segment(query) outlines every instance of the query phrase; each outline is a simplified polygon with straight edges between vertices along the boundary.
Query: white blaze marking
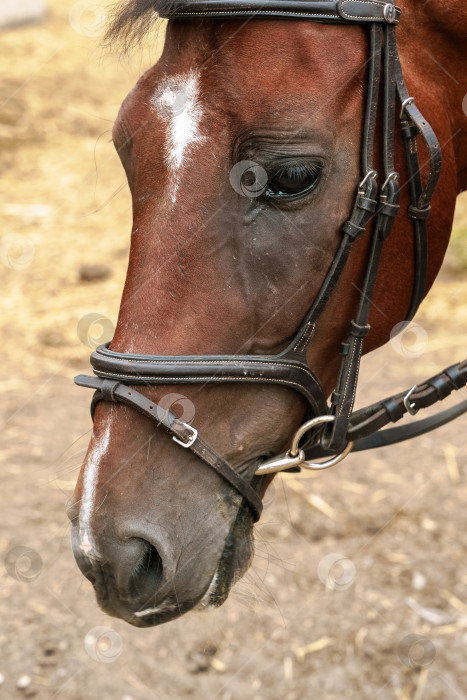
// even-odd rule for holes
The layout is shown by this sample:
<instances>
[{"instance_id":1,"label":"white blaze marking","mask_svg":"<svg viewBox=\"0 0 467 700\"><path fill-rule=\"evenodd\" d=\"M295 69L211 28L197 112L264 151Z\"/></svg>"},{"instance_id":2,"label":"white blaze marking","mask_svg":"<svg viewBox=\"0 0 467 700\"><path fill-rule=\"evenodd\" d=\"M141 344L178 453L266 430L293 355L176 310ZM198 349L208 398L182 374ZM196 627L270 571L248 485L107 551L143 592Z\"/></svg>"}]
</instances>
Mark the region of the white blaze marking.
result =
<instances>
[{"instance_id":1,"label":"white blaze marking","mask_svg":"<svg viewBox=\"0 0 467 700\"><path fill-rule=\"evenodd\" d=\"M97 483L99 466L102 457L108 448L110 428L110 420L108 420L104 432L98 439L94 439L93 445L87 461L83 478L83 491L80 512L80 548L85 554L89 556L94 548L91 526L91 518L95 503L95 492Z\"/></svg>"},{"instance_id":2,"label":"white blaze marking","mask_svg":"<svg viewBox=\"0 0 467 700\"><path fill-rule=\"evenodd\" d=\"M187 153L191 146L202 143L206 138L200 134L199 125L203 113L199 98L199 72L191 71L187 74L182 76L174 76L167 79L161 84L151 99L151 103L165 123L167 128L167 141L165 145L165 158L171 181L171 200L175 203L180 177L179 169L187 160Z\"/></svg>"}]
</instances>

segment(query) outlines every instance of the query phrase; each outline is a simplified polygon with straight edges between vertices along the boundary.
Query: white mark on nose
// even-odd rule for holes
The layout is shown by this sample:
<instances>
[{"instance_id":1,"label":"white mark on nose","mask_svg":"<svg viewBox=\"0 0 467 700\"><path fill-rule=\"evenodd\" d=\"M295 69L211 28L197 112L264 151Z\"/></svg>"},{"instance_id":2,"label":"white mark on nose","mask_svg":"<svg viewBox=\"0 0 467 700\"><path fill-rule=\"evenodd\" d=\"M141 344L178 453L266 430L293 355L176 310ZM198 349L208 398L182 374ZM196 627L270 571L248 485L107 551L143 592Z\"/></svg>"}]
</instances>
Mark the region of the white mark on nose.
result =
<instances>
[{"instance_id":1,"label":"white mark on nose","mask_svg":"<svg viewBox=\"0 0 467 700\"><path fill-rule=\"evenodd\" d=\"M83 479L83 491L79 518L80 526L79 531L80 549L89 557L95 549L92 533L91 524L91 520L95 502L95 496L100 462L108 447L109 442L110 424L110 419L108 419L104 431L98 438L94 438L93 445L89 454L85 468Z\"/></svg>"},{"instance_id":2,"label":"white mark on nose","mask_svg":"<svg viewBox=\"0 0 467 700\"><path fill-rule=\"evenodd\" d=\"M176 196L179 185L181 166L187 163L189 150L195 145L202 143L206 138L200 134L199 125L203 112L199 97L199 72L193 70L185 75L173 76L164 80L151 99L151 103L165 123L167 131L167 140L165 146L165 159L168 167L171 182L170 187L170 196L173 204L176 200Z\"/></svg>"}]
</instances>

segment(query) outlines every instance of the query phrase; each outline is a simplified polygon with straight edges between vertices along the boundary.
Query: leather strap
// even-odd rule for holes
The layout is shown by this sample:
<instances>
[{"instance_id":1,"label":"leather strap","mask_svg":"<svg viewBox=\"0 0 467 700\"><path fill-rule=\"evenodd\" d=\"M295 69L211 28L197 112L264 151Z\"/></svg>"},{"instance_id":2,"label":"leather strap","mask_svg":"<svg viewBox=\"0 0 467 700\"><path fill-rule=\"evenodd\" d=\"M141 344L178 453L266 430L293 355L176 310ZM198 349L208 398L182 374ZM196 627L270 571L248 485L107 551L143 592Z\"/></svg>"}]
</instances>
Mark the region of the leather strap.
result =
<instances>
[{"instance_id":1,"label":"leather strap","mask_svg":"<svg viewBox=\"0 0 467 700\"><path fill-rule=\"evenodd\" d=\"M171 19L184 19L188 20L210 18L272 18L307 19L320 22L343 23L398 23L400 14L400 8L387 9L389 3L379 0L276 0L249 0L245 3L241 0L189 0L189 2L180 2L172 4L169 10L165 12L158 12L160 17Z\"/></svg>"},{"instance_id":2,"label":"leather strap","mask_svg":"<svg viewBox=\"0 0 467 700\"><path fill-rule=\"evenodd\" d=\"M157 424L156 427L160 428L173 437L177 438L180 444L194 453L207 465L215 471L242 495L252 511L255 522L259 520L263 506L260 498L251 485L242 477L222 458L218 455L209 444L199 437L192 427L178 420L173 413L152 402L134 388L115 380L103 379L79 374L74 380L77 385L95 389L92 405L92 417L96 404L100 401L104 400L122 403L136 410ZM196 434L196 439L192 439Z\"/></svg>"},{"instance_id":3,"label":"leather strap","mask_svg":"<svg viewBox=\"0 0 467 700\"><path fill-rule=\"evenodd\" d=\"M103 345L92 354L91 361L97 377L77 377L78 384L96 389L92 404L92 412L98 400L119 401L140 411L192 451L241 493L258 520L262 504L252 486L241 477L198 436L194 439L194 430L154 404L122 380L132 385L147 384L240 382L273 383L294 389L305 396L312 416L334 414L334 421L323 434L322 445L312 449L314 453L340 450L348 440L357 441L355 449L363 449L412 437L440 425L465 411L465 402L434 417L399 428L384 431L377 437L372 437L383 425L400 420L408 410L412 413L439 400L465 385L467 378L467 361L454 365L422 385L408 392L389 397L371 406L352 413L364 338L369 330L368 319L383 245L390 233L399 208L399 189L394 164L394 138L397 109L396 91L401 104L400 119L412 199L407 213L413 223L414 247L414 282L407 320L413 317L425 293L427 270L427 234L426 221L430 211L430 202L441 171L441 149L433 131L408 94L397 49L395 30L401 10L390 0L178 0L161 16L173 19L286 18L345 24L369 24L370 46L367 99L364 122L362 152L362 181L358 186L351 215L342 228L342 241L313 303L290 346L277 356L195 356L190 357L131 355L113 352ZM365 234L369 223L373 224L369 259L359 305L341 349L341 367L329 410L319 379L306 365L306 355L315 327L346 264L355 240ZM384 178L378 198L377 174L373 169L374 149L383 56L383 150ZM429 153L429 173L423 185L416 140L421 135Z\"/></svg>"},{"instance_id":4,"label":"leather strap","mask_svg":"<svg viewBox=\"0 0 467 700\"><path fill-rule=\"evenodd\" d=\"M404 416L408 411L405 400L409 391L405 391L359 410L352 415L351 422L347 435L348 440L355 441L366 437L375 433L390 422L395 422ZM410 395L411 408L413 413L433 405L453 392L463 388L467 383L467 360L445 369L436 376L417 386Z\"/></svg>"},{"instance_id":5,"label":"leather strap","mask_svg":"<svg viewBox=\"0 0 467 700\"><path fill-rule=\"evenodd\" d=\"M377 211L374 227L370 255L358 310L355 319L351 321L348 338L341 346L342 360L336 388L331 399L333 415L335 419L328 429L323 432L321 443L323 447L339 453L345 446L350 417L354 404L364 338L370 330L368 320L383 244L392 227L393 217L387 215L381 205ZM373 24L370 29L370 58L368 99L364 133L362 165L368 172L372 172L376 118L379 101L383 31L379 25ZM392 155L388 152L387 123L389 116L395 110L395 90L389 92L386 85L384 110L383 143L385 167L392 160ZM384 197L383 205L388 212L387 204L398 205L398 191L394 182L387 180L389 173L385 172L385 188L381 190L380 199ZM385 78L390 71L385 65ZM388 61L388 55L385 51L385 60ZM387 104L389 98L392 104Z\"/></svg>"},{"instance_id":6,"label":"leather strap","mask_svg":"<svg viewBox=\"0 0 467 700\"><path fill-rule=\"evenodd\" d=\"M383 157L385 181L380 197L380 205L377 211L374 236L364 285L356 318L352 323L348 340L340 347L343 356L336 389L331 399L335 421L323 432L322 447L339 453L348 441L347 434L354 402L363 342L361 333L356 333L354 328L367 328L371 302L375 286L383 242L389 235L399 208L399 187L397 183L398 174L394 170L394 129L396 105L396 87L402 104L401 117L412 201L408 214L413 220L414 243L414 283L407 321L412 318L424 297L427 273L427 237L426 220L429 213L429 204L441 171L441 149L432 128L415 106L407 91L397 50L395 27L388 24L382 28L374 23L370 28L371 54L369 77L369 95L365 120L363 151L363 167L369 171L372 167L372 146L374 135L373 126L377 107L379 70L379 53L381 49L381 32L384 32L384 95L383 118ZM429 174L424 188L422 184L416 139L418 133L422 134L428 150L430 161Z\"/></svg>"},{"instance_id":7,"label":"leather strap","mask_svg":"<svg viewBox=\"0 0 467 700\"><path fill-rule=\"evenodd\" d=\"M105 345L97 348L91 355L91 364L95 373L102 378L106 378L138 384L223 383L233 382L283 385L301 393L307 400L310 407L318 416L327 412L327 405L322 387L316 375L304 364L296 360L288 359L288 349L280 356L159 356L126 354L113 352Z\"/></svg>"},{"instance_id":8,"label":"leather strap","mask_svg":"<svg viewBox=\"0 0 467 700\"><path fill-rule=\"evenodd\" d=\"M467 399L446 410L439 412L434 415L422 420L415 421L407 425L379 431L367 437L356 441L351 452L361 451L394 444L423 435L436 429L459 417L467 412Z\"/></svg>"},{"instance_id":9,"label":"leather strap","mask_svg":"<svg viewBox=\"0 0 467 700\"><path fill-rule=\"evenodd\" d=\"M467 399L426 419L414 421L402 426L385 430L381 430L386 424L399 422L407 412L407 398L410 392L410 405L412 414L429 407L442 400L453 392L461 389L467 385L467 360L445 369L437 375L409 391L402 392L354 412L350 419L350 424L346 437L347 442L354 441L353 451L361 451L389 445L417 437L444 425L467 412ZM306 458L311 461L336 454L334 450L327 449L321 445L313 445L310 449L306 449Z\"/></svg>"},{"instance_id":10,"label":"leather strap","mask_svg":"<svg viewBox=\"0 0 467 700\"><path fill-rule=\"evenodd\" d=\"M425 294L428 260L427 229L426 220L430 212L430 202L439 179L442 165L442 157L441 150L437 137L428 121L421 113L408 93L400 61L394 63L394 71L397 89L402 108L400 116L404 146L409 178L409 184L412 200L408 210L408 214L412 220L414 237L414 280L412 296L406 318L407 322L412 320ZM423 188L417 145L417 137L420 133L424 141L429 155L429 174ZM393 53L397 52L395 32L389 32L389 50Z\"/></svg>"}]
</instances>

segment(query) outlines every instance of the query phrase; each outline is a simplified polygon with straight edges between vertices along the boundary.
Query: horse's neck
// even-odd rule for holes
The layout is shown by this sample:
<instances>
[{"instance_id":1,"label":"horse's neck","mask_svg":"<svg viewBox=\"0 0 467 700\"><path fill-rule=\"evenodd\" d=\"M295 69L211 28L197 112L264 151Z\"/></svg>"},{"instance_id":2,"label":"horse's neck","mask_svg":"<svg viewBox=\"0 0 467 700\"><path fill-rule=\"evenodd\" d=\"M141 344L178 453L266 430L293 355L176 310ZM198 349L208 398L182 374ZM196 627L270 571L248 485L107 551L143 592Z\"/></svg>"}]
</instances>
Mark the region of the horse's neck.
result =
<instances>
[{"instance_id":1,"label":"horse's neck","mask_svg":"<svg viewBox=\"0 0 467 700\"><path fill-rule=\"evenodd\" d=\"M429 109L423 110L437 132L441 127L440 140L442 144L451 143L455 159L460 191L467 189L467 132L465 128L467 104L465 82L465 77L467 70L467 53L465 49L467 41L467 3L463 0L432 0L428 3L423 0L401 0L400 4L404 14L411 18L409 22L400 24L400 53L408 83L414 84L414 95L421 94Z\"/></svg>"}]
</instances>

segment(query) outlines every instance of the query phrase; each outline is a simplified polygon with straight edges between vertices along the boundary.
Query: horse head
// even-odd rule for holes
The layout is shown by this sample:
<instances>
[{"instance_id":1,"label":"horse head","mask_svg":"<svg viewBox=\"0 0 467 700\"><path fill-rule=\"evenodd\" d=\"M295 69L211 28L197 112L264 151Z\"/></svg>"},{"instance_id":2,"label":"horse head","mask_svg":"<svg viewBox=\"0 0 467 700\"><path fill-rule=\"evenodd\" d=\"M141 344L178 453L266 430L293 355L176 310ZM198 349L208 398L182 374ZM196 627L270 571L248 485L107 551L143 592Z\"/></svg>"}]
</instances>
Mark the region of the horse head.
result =
<instances>
[{"instance_id":1,"label":"horse head","mask_svg":"<svg viewBox=\"0 0 467 700\"><path fill-rule=\"evenodd\" d=\"M318 295L337 255L361 180L371 53L367 29L360 24L326 24L282 18L173 19L168 23L163 56L139 81L122 105L112 136L128 178L134 214L128 271L115 334L109 352L138 359L138 372L147 356L278 356L289 346ZM92 581L102 609L135 625L148 626L170 620L189 610L223 603L232 585L248 568L253 552L253 519L251 509L236 489L194 454L154 427L154 422L131 406L104 400L96 403L93 434L69 510L74 554L83 573ZM173 413L181 424L194 426L216 452L262 496L274 475L253 477L261 460L286 449L294 432L310 415L307 399L288 382L179 382L172 372L170 384L139 382L138 390L151 404ZM367 352L386 342L394 326L406 318L414 288L414 250L411 220L406 212L411 202L402 138L396 132L394 152L399 178L401 212L382 250L363 350ZM371 224L355 240L302 350L302 359L320 381L325 397L335 388L341 360L340 348L361 300L371 248ZM401 31L400 53L408 67L405 77L421 111L427 114L444 148L445 163L428 222L428 261L425 294L438 272L448 242L457 191L456 167L451 139L453 127L440 106L443 91L435 79L423 83L413 60L429 33L429 26L420 26L418 44L410 38L410 13L407 9L407 28ZM378 131L374 147L374 169L384 172L383 138ZM422 174L428 178L428 157L422 157ZM372 176L360 187L366 200ZM118 373L106 390L110 394L118 383Z\"/></svg>"}]
</instances>

